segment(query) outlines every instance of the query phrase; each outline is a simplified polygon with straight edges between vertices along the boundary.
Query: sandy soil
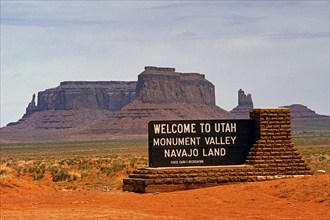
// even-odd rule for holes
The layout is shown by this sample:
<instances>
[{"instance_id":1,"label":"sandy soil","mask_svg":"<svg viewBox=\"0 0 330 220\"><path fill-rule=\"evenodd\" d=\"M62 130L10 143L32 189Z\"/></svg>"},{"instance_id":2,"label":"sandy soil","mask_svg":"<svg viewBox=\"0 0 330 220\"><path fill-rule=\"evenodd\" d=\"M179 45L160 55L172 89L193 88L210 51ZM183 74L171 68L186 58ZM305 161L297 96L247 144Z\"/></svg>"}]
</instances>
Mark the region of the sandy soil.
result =
<instances>
[{"instance_id":1,"label":"sandy soil","mask_svg":"<svg viewBox=\"0 0 330 220\"><path fill-rule=\"evenodd\" d=\"M330 174L299 178L264 182L231 184L208 188L170 193L140 194L112 190L105 192L101 189L72 191L64 189L56 190L41 181L29 181L20 179L10 180L0 183L1 195L1 219L330 219Z\"/></svg>"}]
</instances>

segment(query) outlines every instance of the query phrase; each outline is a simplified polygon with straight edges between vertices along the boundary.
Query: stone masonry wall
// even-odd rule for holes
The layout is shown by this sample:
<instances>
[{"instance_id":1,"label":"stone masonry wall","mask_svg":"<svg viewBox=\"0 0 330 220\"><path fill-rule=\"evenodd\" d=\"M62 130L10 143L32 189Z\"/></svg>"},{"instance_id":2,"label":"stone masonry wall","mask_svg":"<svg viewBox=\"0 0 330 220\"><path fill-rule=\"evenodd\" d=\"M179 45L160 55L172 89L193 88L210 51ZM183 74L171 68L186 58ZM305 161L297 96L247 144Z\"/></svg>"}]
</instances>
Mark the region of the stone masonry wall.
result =
<instances>
[{"instance_id":1,"label":"stone masonry wall","mask_svg":"<svg viewBox=\"0 0 330 220\"><path fill-rule=\"evenodd\" d=\"M297 149L291 141L291 131L290 110L285 108L280 108L276 109L254 109L249 116L255 120L256 132L255 130L256 139L255 143L251 149L246 163L254 167L254 171L259 176L277 176L304 175L310 175L311 172L307 165L297 150Z\"/></svg>"},{"instance_id":2,"label":"stone masonry wall","mask_svg":"<svg viewBox=\"0 0 330 220\"><path fill-rule=\"evenodd\" d=\"M129 178L123 180L123 190L142 193L163 192L198 188L218 185L231 182L261 181L295 177L310 175L312 174L309 168L297 150L291 142L291 133L290 110L283 108L277 109L253 109L250 113L250 117L255 120L255 142L250 150L246 163L242 165L228 166L200 167L160 168L140 168L129 175Z\"/></svg>"}]
</instances>

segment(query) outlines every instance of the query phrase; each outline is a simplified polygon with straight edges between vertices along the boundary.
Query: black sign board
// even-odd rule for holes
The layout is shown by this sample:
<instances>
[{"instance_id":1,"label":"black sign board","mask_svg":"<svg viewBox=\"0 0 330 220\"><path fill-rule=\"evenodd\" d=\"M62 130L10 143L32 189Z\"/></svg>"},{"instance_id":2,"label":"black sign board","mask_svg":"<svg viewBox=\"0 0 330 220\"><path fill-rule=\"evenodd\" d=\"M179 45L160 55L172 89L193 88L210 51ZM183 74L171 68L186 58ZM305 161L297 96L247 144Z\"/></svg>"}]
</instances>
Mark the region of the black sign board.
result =
<instances>
[{"instance_id":1,"label":"black sign board","mask_svg":"<svg viewBox=\"0 0 330 220\"><path fill-rule=\"evenodd\" d=\"M233 165L243 164L246 160L250 147L252 147L254 139L254 122L251 118L247 120L195 120L173 121L153 121L149 122L148 127L149 155L149 167L155 167L200 166Z\"/></svg>"}]
</instances>

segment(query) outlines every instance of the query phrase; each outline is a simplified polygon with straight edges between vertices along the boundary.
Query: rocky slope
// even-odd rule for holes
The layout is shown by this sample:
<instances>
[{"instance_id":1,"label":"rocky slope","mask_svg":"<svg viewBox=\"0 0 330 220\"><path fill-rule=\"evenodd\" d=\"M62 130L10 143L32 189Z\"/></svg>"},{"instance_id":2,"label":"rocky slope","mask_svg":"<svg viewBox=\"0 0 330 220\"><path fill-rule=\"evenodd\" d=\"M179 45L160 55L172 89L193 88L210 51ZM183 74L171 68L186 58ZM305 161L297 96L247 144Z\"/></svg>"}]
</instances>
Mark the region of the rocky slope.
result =
<instances>
[{"instance_id":1,"label":"rocky slope","mask_svg":"<svg viewBox=\"0 0 330 220\"><path fill-rule=\"evenodd\" d=\"M283 106L281 107L288 108L291 110L291 119L294 120L318 120L329 119L329 116L324 115L320 115L318 114L314 111L310 109L306 106L299 104L294 104L287 106Z\"/></svg>"},{"instance_id":2,"label":"rocky slope","mask_svg":"<svg viewBox=\"0 0 330 220\"><path fill-rule=\"evenodd\" d=\"M315 130L324 129L329 130L330 128L330 117L326 115L321 115L310 109L306 106L299 104L293 104L288 106L283 106L281 107L288 108L291 110L291 115L292 127L297 130Z\"/></svg>"},{"instance_id":3,"label":"rocky slope","mask_svg":"<svg viewBox=\"0 0 330 220\"><path fill-rule=\"evenodd\" d=\"M37 105L34 94L25 114L18 122L10 123L5 128L1 128L2 138L10 140L17 139L32 140L52 137L64 139L97 137L111 137L112 135L141 134L145 135L147 131L147 123L151 120L178 119L203 119L226 118L235 118L235 116L215 105L215 98L214 85L206 79L203 74L195 73L179 73L173 68L145 67L144 71L138 76L138 82L120 82L116 81L104 82L62 82L58 87L39 92Z\"/></svg>"},{"instance_id":4,"label":"rocky slope","mask_svg":"<svg viewBox=\"0 0 330 220\"><path fill-rule=\"evenodd\" d=\"M208 119L249 118L249 112L253 107L251 94L245 94L243 90L238 90L238 106L229 112L215 105L215 89L213 84L207 80L203 74L195 73L177 73L174 68L164 68L148 66L138 77L137 81L126 82L122 81L101 81L95 82L73 81L62 82L58 87L39 92L37 98L34 94L31 101L27 106L25 115L19 121L11 123L1 129L1 142L24 141L52 141L78 139L107 138L117 135L147 135L147 123L152 120L169 120ZM322 127L329 130L329 116L319 115L305 106L296 104L297 105L283 106L291 109L291 113L293 128L297 127L305 129L306 125L312 127Z\"/></svg>"},{"instance_id":5,"label":"rocky slope","mask_svg":"<svg viewBox=\"0 0 330 220\"><path fill-rule=\"evenodd\" d=\"M59 86L55 88L46 90L38 93L38 105L35 106L34 96L27 110L30 114L37 111L56 110L72 110L84 108L96 109L119 110L133 100L135 97L136 82L132 82L112 81L108 82L104 81L94 82L70 81L61 82Z\"/></svg>"}]
</instances>

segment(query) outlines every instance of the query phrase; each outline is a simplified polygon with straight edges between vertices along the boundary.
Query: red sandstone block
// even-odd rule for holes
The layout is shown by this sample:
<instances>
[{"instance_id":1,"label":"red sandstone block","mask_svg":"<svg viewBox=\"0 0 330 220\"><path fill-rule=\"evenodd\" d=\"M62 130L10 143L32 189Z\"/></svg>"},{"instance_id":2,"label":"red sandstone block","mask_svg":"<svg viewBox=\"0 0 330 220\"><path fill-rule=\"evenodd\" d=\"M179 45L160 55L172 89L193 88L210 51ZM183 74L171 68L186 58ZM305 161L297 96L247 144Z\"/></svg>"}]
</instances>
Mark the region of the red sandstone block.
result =
<instances>
[{"instance_id":1,"label":"red sandstone block","mask_svg":"<svg viewBox=\"0 0 330 220\"><path fill-rule=\"evenodd\" d=\"M272 157L273 156L279 156L280 154L280 152L276 151L274 151L270 153Z\"/></svg>"},{"instance_id":2,"label":"red sandstone block","mask_svg":"<svg viewBox=\"0 0 330 220\"><path fill-rule=\"evenodd\" d=\"M248 179L249 182L256 182L257 181L257 177L255 176L249 176Z\"/></svg>"},{"instance_id":3,"label":"red sandstone block","mask_svg":"<svg viewBox=\"0 0 330 220\"><path fill-rule=\"evenodd\" d=\"M268 125L268 122L264 120L260 121L260 126L261 130L262 128L266 128L266 125Z\"/></svg>"},{"instance_id":4,"label":"red sandstone block","mask_svg":"<svg viewBox=\"0 0 330 220\"><path fill-rule=\"evenodd\" d=\"M207 182L207 179L202 177L195 177L194 179L194 183L203 183Z\"/></svg>"},{"instance_id":5,"label":"red sandstone block","mask_svg":"<svg viewBox=\"0 0 330 220\"><path fill-rule=\"evenodd\" d=\"M184 183L193 183L194 179L192 178L184 178Z\"/></svg>"},{"instance_id":6,"label":"red sandstone block","mask_svg":"<svg viewBox=\"0 0 330 220\"><path fill-rule=\"evenodd\" d=\"M222 177L218 177L217 180L218 183L223 183L228 182L228 178Z\"/></svg>"},{"instance_id":7,"label":"red sandstone block","mask_svg":"<svg viewBox=\"0 0 330 220\"><path fill-rule=\"evenodd\" d=\"M164 180L162 179L154 179L154 183L157 184L163 184L164 182Z\"/></svg>"},{"instance_id":8,"label":"red sandstone block","mask_svg":"<svg viewBox=\"0 0 330 220\"><path fill-rule=\"evenodd\" d=\"M231 182L237 182L237 178L235 177L229 176L228 181Z\"/></svg>"},{"instance_id":9,"label":"red sandstone block","mask_svg":"<svg viewBox=\"0 0 330 220\"><path fill-rule=\"evenodd\" d=\"M268 122L268 128L272 128L274 124L275 126L277 123L277 121L276 121L271 118L266 118L266 119Z\"/></svg>"},{"instance_id":10,"label":"red sandstone block","mask_svg":"<svg viewBox=\"0 0 330 220\"><path fill-rule=\"evenodd\" d=\"M255 167L260 168L265 168L269 166L268 164L255 164Z\"/></svg>"},{"instance_id":11,"label":"red sandstone block","mask_svg":"<svg viewBox=\"0 0 330 220\"><path fill-rule=\"evenodd\" d=\"M246 176L240 176L239 178L239 182L247 182L248 181L248 177Z\"/></svg>"},{"instance_id":12,"label":"red sandstone block","mask_svg":"<svg viewBox=\"0 0 330 220\"><path fill-rule=\"evenodd\" d=\"M275 112L271 112L266 115L269 117L277 118L278 116Z\"/></svg>"},{"instance_id":13,"label":"red sandstone block","mask_svg":"<svg viewBox=\"0 0 330 220\"><path fill-rule=\"evenodd\" d=\"M144 183L147 185L154 184L154 179L146 179Z\"/></svg>"},{"instance_id":14,"label":"red sandstone block","mask_svg":"<svg viewBox=\"0 0 330 220\"><path fill-rule=\"evenodd\" d=\"M301 169L297 171L296 170L296 175L303 175L307 173L305 170L306 169Z\"/></svg>"},{"instance_id":15,"label":"red sandstone block","mask_svg":"<svg viewBox=\"0 0 330 220\"><path fill-rule=\"evenodd\" d=\"M216 183L217 181L217 177L208 177L207 180L207 182L212 183Z\"/></svg>"},{"instance_id":16,"label":"red sandstone block","mask_svg":"<svg viewBox=\"0 0 330 220\"><path fill-rule=\"evenodd\" d=\"M274 144L275 142L276 141L272 139L268 139L266 140L267 144Z\"/></svg>"},{"instance_id":17,"label":"red sandstone block","mask_svg":"<svg viewBox=\"0 0 330 220\"><path fill-rule=\"evenodd\" d=\"M174 184L183 184L184 182L184 178L174 178L173 181Z\"/></svg>"}]
</instances>

